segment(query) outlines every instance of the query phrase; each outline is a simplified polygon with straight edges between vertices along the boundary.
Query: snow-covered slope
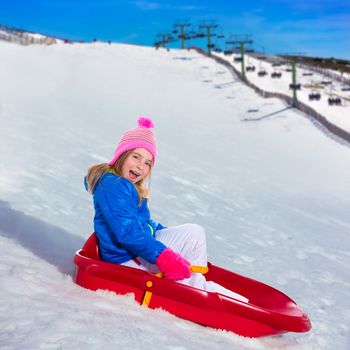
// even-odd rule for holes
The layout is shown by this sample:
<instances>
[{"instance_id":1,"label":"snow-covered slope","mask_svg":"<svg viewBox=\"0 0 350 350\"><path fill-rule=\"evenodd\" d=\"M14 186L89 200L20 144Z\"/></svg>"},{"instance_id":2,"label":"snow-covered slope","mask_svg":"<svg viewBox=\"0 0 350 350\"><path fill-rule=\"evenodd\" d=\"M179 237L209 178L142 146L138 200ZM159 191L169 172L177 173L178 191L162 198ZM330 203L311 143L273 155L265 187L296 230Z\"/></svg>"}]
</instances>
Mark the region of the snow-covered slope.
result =
<instances>
[{"instance_id":1,"label":"snow-covered slope","mask_svg":"<svg viewBox=\"0 0 350 350\"><path fill-rule=\"evenodd\" d=\"M0 344L3 349L113 349L117 348L132 349L346 349L349 344L350 307L349 263L350 148L316 126L308 119L285 106L278 99L262 99L215 62L192 52L166 51L123 45L84 44L23 47L0 42L0 281ZM92 213L91 198L83 188L83 177L88 166L110 159L121 132L133 127L139 114L154 118L159 146L159 157L152 176L150 206L154 217L167 226L196 221L207 230L209 259L215 263L270 284L285 292L303 307L313 321L313 330L307 334L288 334L278 337L253 340L195 325L158 310L147 310L137 305L132 299L105 292L92 292L76 286L72 280L74 272L72 257L92 231Z\"/></svg>"},{"instance_id":2,"label":"snow-covered slope","mask_svg":"<svg viewBox=\"0 0 350 350\"><path fill-rule=\"evenodd\" d=\"M0 41L5 41L24 45L37 44L42 44L49 45L63 42L62 40L50 36L46 36L41 34L23 31L23 30L11 28L0 24Z\"/></svg>"},{"instance_id":3,"label":"snow-covered slope","mask_svg":"<svg viewBox=\"0 0 350 350\"><path fill-rule=\"evenodd\" d=\"M349 86L334 79L328 77L321 73L312 71L304 66L297 65L296 74L296 82L301 85L301 89L297 91L298 100L309 106L326 118L330 122L348 132L350 132L350 99ZM292 97L293 93L290 87L292 81L291 64L287 62L276 67L266 60L262 60L246 54L245 67L254 67L256 71L247 71L245 75L249 82L265 91L280 93ZM240 55L234 55L226 56L223 54L215 54L229 62L241 73L241 62L234 61ZM328 98L340 98L341 105L329 105ZM320 93L320 100L310 100L308 95L314 93ZM281 73L280 78L274 78L270 75L274 73ZM266 75L260 77L258 72L266 71Z\"/></svg>"}]
</instances>

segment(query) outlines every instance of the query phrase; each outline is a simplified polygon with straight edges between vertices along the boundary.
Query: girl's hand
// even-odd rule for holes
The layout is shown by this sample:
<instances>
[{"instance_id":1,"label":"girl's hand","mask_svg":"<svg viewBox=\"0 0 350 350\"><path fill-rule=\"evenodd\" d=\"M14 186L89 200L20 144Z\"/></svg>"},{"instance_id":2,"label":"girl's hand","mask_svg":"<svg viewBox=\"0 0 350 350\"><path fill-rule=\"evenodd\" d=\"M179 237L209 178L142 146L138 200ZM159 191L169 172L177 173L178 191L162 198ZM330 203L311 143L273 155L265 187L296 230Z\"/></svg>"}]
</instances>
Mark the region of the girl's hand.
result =
<instances>
[{"instance_id":1,"label":"girl's hand","mask_svg":"<svg viewBox=\"0 0 350 350\"><path fill-rule=\"evenodd\" d=\"M157 257L156 264L161 272L165 275L166 278L176 281L185 279L191 277L190 263L179 254L175 252L169 248L167 248Z\"/></svg>"}]
</instances>

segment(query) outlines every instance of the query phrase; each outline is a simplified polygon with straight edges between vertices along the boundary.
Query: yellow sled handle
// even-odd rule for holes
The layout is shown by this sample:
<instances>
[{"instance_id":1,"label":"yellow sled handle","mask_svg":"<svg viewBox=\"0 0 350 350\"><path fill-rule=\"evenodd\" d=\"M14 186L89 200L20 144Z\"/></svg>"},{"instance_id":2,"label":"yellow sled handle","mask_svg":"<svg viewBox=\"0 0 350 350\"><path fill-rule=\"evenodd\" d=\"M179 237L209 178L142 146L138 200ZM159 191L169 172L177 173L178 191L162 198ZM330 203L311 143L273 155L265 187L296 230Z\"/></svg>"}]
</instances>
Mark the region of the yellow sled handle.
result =
<instances>
[{"instance_id":1,"label":"yellow sled handle","mask_svg":"<svg viewBox=\"0 0 350 350\"><path fill-rule=\"evenodd\" d=\"M199 273L204 274L208 272L208 267L204 266L202 266L190 265L190 268L191 272L195 273ZM146 291L143 299L141 303L142 305L149 306L152 296L152 292L150 291ZM153 285L152 281L147 281L146 286L147 284L147 287L151 288ZM155 276L162 278L163 276L164 275L160 272Z\"/></svg>"},{"instance_id":2,"label":"yellow sled handle","mask_svg":"<svg viewBox=\"0 0 350 350\"><path fill-rule=\"evenodd\" d=\"M201 266L191 265L190 268L191 271L195 273L198 273L205 274L209 271L208 267L204 266Z\"/></svg>"},{"instance_id":3,"label":"yellow sled handle","mask_svg":"<svg viewBox=\"0 0 350 350\"><path fill-rule=\"evenodd\" d=\"M195 273L206 274L209 270L209 268L205 266L191 265L190 264L190 268L191 272ZM163 274L160 272L155 275L158 277L163 277Z\"/></svg>"},{"instance_id":4,"label":"yellow sled handle","mask_svg":"<svg viewBox=\"0 0 350 350\"><path fill-rule=\"evenodd\" d=\"M191 272L196 273L205 274L209 271L208 267L204 266L192 265L190 265L190 268ZM163 277L163 274L160 272L155 275L158 277Z\"/></svg>"}]
</instances>

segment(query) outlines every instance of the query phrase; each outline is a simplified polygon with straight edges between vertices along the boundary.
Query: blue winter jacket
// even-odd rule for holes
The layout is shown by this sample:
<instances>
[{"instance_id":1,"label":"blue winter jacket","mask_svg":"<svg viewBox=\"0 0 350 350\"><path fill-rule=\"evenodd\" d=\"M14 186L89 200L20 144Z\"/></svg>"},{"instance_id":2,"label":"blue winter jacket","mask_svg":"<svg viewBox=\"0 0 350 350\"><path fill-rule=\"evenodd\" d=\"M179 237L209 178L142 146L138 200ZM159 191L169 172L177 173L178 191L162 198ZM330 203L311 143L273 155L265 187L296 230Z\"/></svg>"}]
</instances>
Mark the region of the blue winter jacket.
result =
<instances>
[{"instance_id":1,"label":"blue winter jacket","mask_svg":"<svg viewBox=\"0 0 350 350\"><path fill-rule=\"evenodd\" d=\"M132 183L126 179L111 173L105 173L93 190L93 200L95 212L94 221L94 229L98 238L100 252L102 260L115 263L122 263L138 256L149 262L154 264L157 258L166 247L164 244L154 238L154 233L165 227L151 219L146 199L145 198L139 206L138 194L136 189Z\"/></svg>"}]
</instances>

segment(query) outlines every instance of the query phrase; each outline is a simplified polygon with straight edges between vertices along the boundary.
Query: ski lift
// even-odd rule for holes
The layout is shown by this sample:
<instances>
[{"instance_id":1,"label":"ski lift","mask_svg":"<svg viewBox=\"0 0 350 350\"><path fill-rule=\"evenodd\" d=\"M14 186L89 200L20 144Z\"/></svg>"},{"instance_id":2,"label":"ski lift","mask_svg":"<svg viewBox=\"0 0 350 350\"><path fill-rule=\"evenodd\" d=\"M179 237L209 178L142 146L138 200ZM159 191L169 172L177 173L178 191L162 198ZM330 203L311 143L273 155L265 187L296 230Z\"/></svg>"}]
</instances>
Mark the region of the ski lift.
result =
<instances>
[{"instance_id":1,"label":"ski lift","mask_svg":"<svg viewBox=\"0 0 350 350\"><path fill-rule=\"evenodd\" d=\"M157 49L162 46L162 42L155 42L154 45L156 49Z\"/></svg>"},{"instance_id":2,"label":"ski lift","mask_svg":"<svg viewBox=\"0 0 350 350\"><path fill-rule=\"evenodd\" d=\"M334 96L330 96L328 99L328 104L331 106L336 105L338 106L342 104L341 99L338 97Z\"/></svg>"},{"instance_id":3,"label":"ski lift","mask_svg":"<svg viewBox=\"0 0 350 350\"><path fill-rule=\"evenodd\" d=\"M281 78L282 74L283 73L275 71L271 73L271 78Z\"/></svg>"},{"instance_id":4,"label":"ski lift","mask_svg":"<svg viewBox=\"0 0 350 350\"><path fill-rule=\"evenodd\" d=\"M217 37L217 39L224 39L225 37L224 33L222 29L220 29L216 35Z\"/></svg>"},{"instance_id":5,"label":"ski lift","mask_svg":"<svg viewBox=\"0 0 350 350\"><path fill-rule=\"evenodd\" d=\"M215 48L215 45L213 44L208 44L207 47L213 49Z\"/></svg>"},{"instance_id":6,"label":"ski lift","mask_svg":"<svg viewBox=\"0 0 350 350\"><path fill-rule=\"evenodd\" d=\"M246 70L247 72L250 71L254 72L256 68L255 67L254 65L247 65Z\"/></svg>"},{"instance_id":7,"label":"ski lift","mask_svg":"<svg viewBox=\"0 0 350 350\"><path fill-rule=\"evenodd\" d=\"M258 75L260 77L264 77L268 74L264 68L262 63L260 60L259 64L259 68Z\"/></svg>"},{"instance_id":8,"label":"ski lift","mask_svg":"<svg viewBox=\"0 0 350 350\"><path fill-rule=\"evenodd\" d=\"M310 101L314 101L312 100L319 101L321 99L321 95L320 93L316 91L312 91L309 95L309 97L308 95Z\"/></svg>"},{"instance_id":9,"label":"ski lift","mask_svg":"<svg viewBox=\"0 0 350 350\"><path fill-rule=\"evenodd\" d=\"M231 50L224 50L224 55L229 55L233 54L233 51Z\"/></svg>"},{"instance_id":10,"label":"ski lift","mask_svg":"<svg viewBox=\"0 0 350 350\"><path fill-rule=\"evenodd\" d=\"M247 61L246 70L248 72L254 72L256 68L255 67L250 61L250 57L249 55L245 56L247 57Z\"/></svg>"},{"instance_id":11,"label":"ski lift","mask_svg":"<svg viewBox=\"0 0 350 350\"><path fill-rule=\"evenodd\" d=\"M242 62L242 57L241 56L238 56L234 57L234 62Z\"/></svg>"},{"instance_id":12,"label":"ski lift","mask_svg":"<svg viewBox=\"0 0 350 350\"><path fill-rule=\"evenodd\" d=\"M293 90L301 90L301 84L299 83L295 83L297 84L289 84L289 88Z\"/></svg>"},{"instance_id":13,"label":"ski lift","mask_svg":"<svg viewBox=\"0 0 350 350\"><path fill-rule=\"evenodd\" d=\"M222 49L218 48L214 48L214 50L213 51L217 53L221 53L222 51Z\"/></svg>"}]
</instances>

